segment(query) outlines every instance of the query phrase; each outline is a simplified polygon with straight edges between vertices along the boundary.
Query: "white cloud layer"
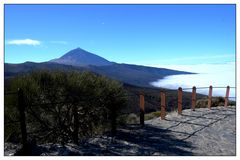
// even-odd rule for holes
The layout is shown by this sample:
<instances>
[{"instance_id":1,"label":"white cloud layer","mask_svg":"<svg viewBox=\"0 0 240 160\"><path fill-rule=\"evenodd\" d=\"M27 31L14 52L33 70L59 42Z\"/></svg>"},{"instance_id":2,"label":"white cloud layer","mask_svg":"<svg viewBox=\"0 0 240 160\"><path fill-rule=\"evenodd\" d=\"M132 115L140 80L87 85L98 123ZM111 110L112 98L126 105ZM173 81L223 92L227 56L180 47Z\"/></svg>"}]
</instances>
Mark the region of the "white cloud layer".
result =
<instances>
[{"instance_id":1,"label":"white cloud layer","mask_svg":"<svg viewBox=\"0 0 240 160\"><path fill-rule=\"evenodd\" d=\"M187 88L192 88L193 86L200 87L207 87L211 85L214 87L227 87L225 86L235 87L235 63L231 62L232 63L220 64L211 64L189 65L169 65L159 66L157 67L186 71L193 72L199 74L194 74L178 75L168 76L163 79L153 82L149 83L155 87L159 87L171 89L177 89L178 87ZM213 95L216 96L225 96L226 89L225 88L223 89L213 88ZM200 89L196 92L201 93L207 95L208 93L208 89ZM236 89L232 88L230 90L230 97L235 97L235 90ZM188 91L191 92L191 90Z\"/></svg>"},{"instance_id":2,"label":"white cloud layer","mask_svg":"<svg viewBox=\"0 0 240 160\"><path fill-rule=\"evenodd\" d=\"M40 41L31 39L19 39L17 40L10 40L6 42L6 44L11 45L31 45L34 46L39 45L42 43Z\"/></svg>"}]
</instances>

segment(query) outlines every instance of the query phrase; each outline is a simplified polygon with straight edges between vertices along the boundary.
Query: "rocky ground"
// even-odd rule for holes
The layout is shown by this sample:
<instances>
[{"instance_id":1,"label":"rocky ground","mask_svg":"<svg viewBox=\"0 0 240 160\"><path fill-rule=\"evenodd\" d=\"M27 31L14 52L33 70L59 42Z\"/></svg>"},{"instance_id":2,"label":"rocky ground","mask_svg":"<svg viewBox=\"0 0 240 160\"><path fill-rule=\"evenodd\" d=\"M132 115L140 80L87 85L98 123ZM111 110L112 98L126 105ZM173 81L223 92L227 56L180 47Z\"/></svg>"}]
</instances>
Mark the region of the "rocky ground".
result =
<instances>
[{"instance_id":1,"label":"rocky ground","mask_svg":"<svg viewBox=\"0 0 240 160\"><path fill-rule=\"evenodd\" d=\"M236 107L230 107L226 108L222 107L215 107L210 110L203 108L197 109L194 111L188 110L184 110L182 116L176 114L178 113L173 113L167 116L165 120L160 120L159 118L147 121L146 124L156 127L160 128L169 132L172 136L188 145L179 147L188 154L193 155L236 155ZM158 153L161 154L161 152Z\"/></svg>"},{"instance_id":2,"label":"rocky ground","mask_svg":"<svg viewBox=\"0 0 240 160\"><path fill-rule=\"evenodd\" d=\"M38 145L34 151L34 155L48 155L52 156L59 155L72 156L81 155L111 155L115 156L122 155L130 156L147 155L159 156L163 155L168 156L177 155L175 156L184 155L225 155L232 156L236 155L236 107L230 107L226 108L222 107L216 107L209 110L206 108L202 108L192 111L189 109L183 111L182 116L174 112L167 115L165 120L161 120L159 117L151 120L145 121L145 126L143 127L139 125L129 125L125 127L121 127L118 131L116 137L113 138L105 136L98 137L89 139L85 142L78 145L70 144L63 146L56 144L50 144ZM5 144L5 155L13 155L19 147L18 145L9 144Z\"/></svg>"}]
</instances>

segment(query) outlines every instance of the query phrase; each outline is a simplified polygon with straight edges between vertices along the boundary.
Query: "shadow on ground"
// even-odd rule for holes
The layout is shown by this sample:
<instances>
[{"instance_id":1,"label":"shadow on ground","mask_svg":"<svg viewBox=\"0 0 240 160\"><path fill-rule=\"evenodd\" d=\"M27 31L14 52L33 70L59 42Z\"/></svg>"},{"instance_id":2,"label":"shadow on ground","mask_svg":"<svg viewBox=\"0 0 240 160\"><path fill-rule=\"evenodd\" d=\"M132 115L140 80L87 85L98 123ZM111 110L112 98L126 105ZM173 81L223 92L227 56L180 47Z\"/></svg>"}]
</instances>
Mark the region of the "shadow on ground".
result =
<instances>
[{"instance_id":1,"label":"shadow on ground","mask_svg":"<svg viewBox=\"0 0 240 160\"><path fill-rule=\"evenodd\" d=\"M144 156L148 156L152 155L156 156L161 155L173 156L180 155L193 155L191 151L185 151L193 149L193 148L189 142L185 142L177 139L171 135L169 131L147 125L143 126L137 125L130 125L119 128L115 137L110 137L104 136L95 138L91 138L85 142L78 145L70 144L63 146L56 144L43 145L39 145L35 147L32 147L32 151L29 152L29 155L33 155L35 156L39 155L62 156ZM14 155L19 155L18 153Z\"/></svg>"},{"instance_id":2,"label":"shadow on ground","mask_svg":"<svg viewBox=\"0 0 240 160\"><path fill-rule=\"evenodd\" d=\"M171 135L171 132L164 129L158 128L152 126L146 125L142 127L138 125L132 125L127 127L126 127L118 132L116 139L122 140L127 142L131 144L137 144L137 145L133 153L135 153L132 155L192 155L192 152L186 151L187 150L193 149L190 143L180 140ZM122 155L126 155L129 153L121 153L121 152L118 154ZM129 150L131 150L131 147L129 147ZM126 146L121 146L124 147ZM123 151L125 150L124 148Z\"/></svg>"},{"instance_id":3,"label":"shadow on ground","mask_svg":"<svg viewBox=\"0 0 240 160\"><path fill-rule=\"evenodd\" d=\"M160 128L153 127L149 125L142 126L138 125L127 125L129 126L121 127L114 138L108 137L104 137L94 138L90 140L82 145L76 146L74 148L79 151L78 155L82 155L95 156L99 155L101 156L105 155L106 156L148 156L152 155L156 156L161 155L174 156L178 155L179 156L184 155L189 156L194 154L189 150L194 149L189 142L186 142L178 139L171 135L171 132L165 130Z\"/></svg>"}]
</instances>

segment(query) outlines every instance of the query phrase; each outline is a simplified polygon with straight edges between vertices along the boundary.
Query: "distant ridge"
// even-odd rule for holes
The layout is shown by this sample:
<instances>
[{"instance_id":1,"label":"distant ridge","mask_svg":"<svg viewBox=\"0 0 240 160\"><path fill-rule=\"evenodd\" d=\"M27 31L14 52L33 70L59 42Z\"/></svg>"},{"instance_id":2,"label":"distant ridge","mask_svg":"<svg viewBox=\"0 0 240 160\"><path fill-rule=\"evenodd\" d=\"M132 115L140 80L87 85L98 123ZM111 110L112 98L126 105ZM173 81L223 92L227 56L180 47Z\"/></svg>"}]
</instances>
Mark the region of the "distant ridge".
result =
<instances>
[{"instance_id":1,"label":"distant ridge","mask_svg":"<svg viewBox=\"0 0 240 160\"><path fill-rule=\"evenodd\" d=\"M57 70L70 71L74 70L81 71L89 71L101 75L103 75L110 78L124 83L142 87L153 87L150 83L154 81L158 80L170 75L189 74L193 73L181 71L162 68L149 67L145 66L130 64L121 64L109 61L99 56L84 50L80 48L76 48L68 52L59 58L44 62L41 63L27 62L19 64L14 64L4 63L4 70L5 78L9 78L21 74L23 74L38 70Z\"/></svg>"},{"instance_id":2,"label":"distant ridge","mask_svg":"<svg viewBox=\"0 0 240 160\"><path fill-rule=\"evenodd\" d=\"M53 62L61 64L76 66L89 66L87 65L102 66L110 65L113 63L101 57L89 52L84 50L80 48L76 48L68 52L59 58L55 59L54 59L48 62Z\"/></svg>"}]
</instances>

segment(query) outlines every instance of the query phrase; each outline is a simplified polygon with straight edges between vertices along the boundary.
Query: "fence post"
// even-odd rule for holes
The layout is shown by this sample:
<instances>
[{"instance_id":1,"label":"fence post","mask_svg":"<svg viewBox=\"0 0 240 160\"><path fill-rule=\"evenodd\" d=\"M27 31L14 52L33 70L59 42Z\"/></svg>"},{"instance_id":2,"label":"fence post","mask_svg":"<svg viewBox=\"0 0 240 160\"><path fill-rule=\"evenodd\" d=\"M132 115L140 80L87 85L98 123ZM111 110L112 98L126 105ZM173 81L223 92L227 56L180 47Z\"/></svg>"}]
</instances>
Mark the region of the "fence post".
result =
<instances>
[{"instance_id":1,"label":"fence post","mask_svg":"<svg viewBox=\"0 0 240 160\"><path fill-rule=\"evenodd\" d=\"M113 138L116 134L116 111L115 107L112 106L111 109L111 135Z\"/></svg>"},{"instance_id":2,"label":"fence post","mask_svg":"<svg viewBox=\"0 0 240 160\"><path fill-rule=\"evenodd\" d=\"M197 87L193 86L192 91L192 111L195 111L196 101L196 88Z\"/></svg>"},{"instance_id":3,"label":"fence post","mask_svg":"<svg viewBox=\"0 0 240 160\"><path fill-rule=\"evenodd\" d=\"M27 151L27 136L26 125L25 112L25 108L24 99L23 90L20 88L18 88L18 108L20 115L20 124L21 128L22 140L22 148L24 153L28 152Z\"/></svg>"},{"instance_id":4,"label":"fence post","mask_svg":"<svg viewBox=\"0 0 240 160\"><path fill-rule=\"evenodd\" d=\"M73 139L73 140L75 144L78 144L78 138L79 124L78 112L77 107L75 104L73 107L74 124Z\"/></svg>"},{"instance_id":5,"label":"fence post","mask_svg":"<svg viewBox=\"0 0 240 160\"><path fill-rule=\"evenodd\" d=\"M210 86L209 89L208 101L208 105L209 111L211 109L212 99L212 86Z\"/></svg>"},{"instance_id":6,"label":"fence post","mask_svg":"<svg viewBox=\"0 0 240 160\"><path fill-rule=\"evenodd\" d=\"M178 89L178 114L182 114L182 89L180 86Z\"/></svg>"},{"instance_id":7,"label":"fence post","mask_svg":"<svg viewBox=\"0 0 240 160\"><path fill-rule=\"evenodd\" d=\"M145 101L144 103L144 97L143 93L140 93L140 124L143 125L144 125L144 105Z\"/></svg>"},{"instance_id":8,"label":"fence post","mask_svg":"<svg viewBox=\"0 0 240 160\"><path fill-rule=\"evenodd\" d=\"M225 100L224 107L227 107L228 103L228 99L230 90L230 88L231 87L227 86Z\"/></svg>"},{"instance_id":9,"label":"fence post","mask_svg":"<svg viewBox=\"0 0 240 160\"><path fill-rule=\"evenodd\" d=\"M166 97L164 92L162 92L160 93L161 101L161 119L164 120L165 118L166 113L165 108L166 110L166 104L165 97Z\"/></svg>"}]
</instances>

